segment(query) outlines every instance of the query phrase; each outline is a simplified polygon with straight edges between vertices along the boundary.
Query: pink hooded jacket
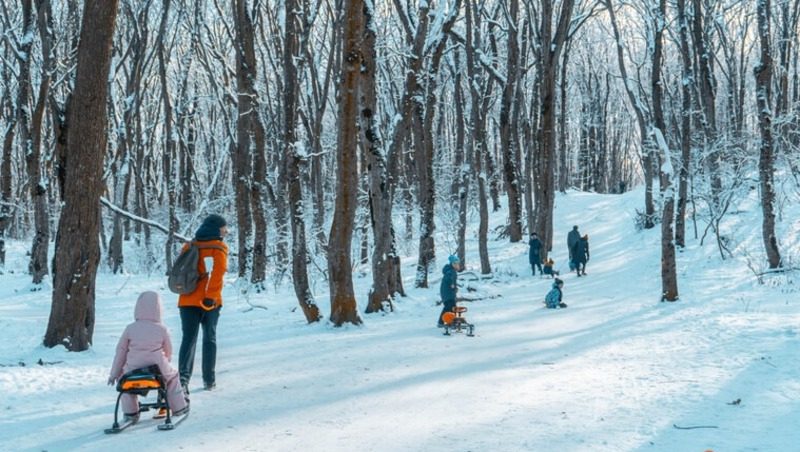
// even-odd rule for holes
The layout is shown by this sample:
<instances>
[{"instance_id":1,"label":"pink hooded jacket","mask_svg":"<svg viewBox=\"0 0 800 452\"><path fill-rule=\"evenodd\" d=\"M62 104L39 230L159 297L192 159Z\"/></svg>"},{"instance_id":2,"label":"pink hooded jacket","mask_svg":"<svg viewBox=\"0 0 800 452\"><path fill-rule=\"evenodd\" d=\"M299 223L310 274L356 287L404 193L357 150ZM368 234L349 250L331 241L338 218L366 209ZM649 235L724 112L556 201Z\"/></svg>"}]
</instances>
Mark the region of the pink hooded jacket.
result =
<instances>
[{"instance_id":1,"label":"pink hooded jacket","mask_svg":"<svg viewBox=\"0 0 800 452\"><path fill-rule=\"evenodd\" d=\"M145 291L139 296L135 308L135 321L127 326L119 340L116 349L116 353L110 373L110 377L117 380L126 372L155 364L159 366L161 373L167 380L178 373L170 364L172 353L172 346L169 333L162 321L162 308L161 299L158 293L150 291Z\"/></svg>"}]
</instances>

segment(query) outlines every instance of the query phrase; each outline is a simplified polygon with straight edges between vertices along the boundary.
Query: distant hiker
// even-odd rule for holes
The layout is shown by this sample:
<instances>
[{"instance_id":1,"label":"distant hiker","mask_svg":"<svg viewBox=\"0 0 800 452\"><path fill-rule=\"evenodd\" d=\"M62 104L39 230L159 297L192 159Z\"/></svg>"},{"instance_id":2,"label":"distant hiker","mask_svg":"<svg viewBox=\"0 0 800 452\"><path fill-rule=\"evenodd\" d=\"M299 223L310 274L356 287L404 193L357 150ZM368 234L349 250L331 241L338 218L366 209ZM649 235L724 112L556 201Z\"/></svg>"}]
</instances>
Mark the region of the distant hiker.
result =
<instances>
[{"instance_id":1,"label":"distant hiker","mask_svg":"<svg viewBox=\"0 0 800 452\"><path fill-rule=\"evenodd\" d=\"M543 274L548 275L555 277L559 275L558 271L554 269L554 260L550 257L545 263L543 267Z\"/></svg>"},{"instance_id":2,"label":"distant hiker","mask_svg":"<svg viewBox=\"0 0 800 452\"><path fill-rule=\"evenodd\" d=\"M536 269L538 268L541 275L543 273L541 252L542 248L542 243L538 237L537 233L534 232L530 234L529 247L529 261L532 269L532 273L535 277L536 273Z\"/></svg>"},{"instance_id":3,"label":"distant hiker","mask_svg":"<svg viewBox=\"0 0 800 452\"><path fill-rule=\"evenodd\" d=\"M585 268L590 256L589 251L588 235L585 235L577 241L573 247L573 252L572 252L576 267L576 271L579 277L582 275L586 275Z\"/></svg>"},{"instance_id":4,"label":"distant hiker","mask_svg":"<svg viewBox=\"0 0 800 452\"><path fill-rule=\"evenodd\" d=\"M222 304L223 277L227 270L227 245L222 241L228 233L227 223L224 218L213 213L206 218L196 232L192 243L199 247L198 271L201 276L196 288L192 293L180 295L178 303L182 327L182 340L179 355L180 380L186 394L193 371L196 345L200 326L203 332L202 351L202 376L205 390L215 389L215 370L217 346L216 341L216 329ZM209 272L207 261L213 265ZM191 244L184 244L184 251Z\"/></svg>"},{"instance_id":5,"label":"distant hiker","mask_svg":"<svg viewBox=\"0 0 800 452\"><path fill-rule=\"evenodd\" d=\"M167 401L174 417L189 412L188 399L185 399L180 385L179 372L170 365L172 354L172 345L169 332L162 322L162 307L159 293L147 291L139 295L134 312L135 321L126 327L116 346L116 352L108 379L108 384L113 385L127 372L153 365L157 365L166 385L167 391ZM137 396L131 393L122 393L120 401L126 422L137 422L139 417L139 407Z\"/></svg>"},{"instance_id":6,"label":"distant hiker","mask_svg":"<svg viewBox=\"0 0 800 452\"><path fill-rule=\"evenodd\" d=\"M570 271L575 270L575 262L573 254L573 249L574 245L578 242L580 238L580 234L578 230L578 226L576 224L568 234L567 239L568 248L569 252L569 265Z\"/></svg>"},{"instance_id":7,"label":"distant hiker","mask_svg":"<svg viewBox=\"0 0 800 452\"><path fill-rule=\"evenodd\" d=\"M451 312L456 305L457 284L458 272L461 268L461 263L458 255L449 255L448 262L443 268L443 276L440 287L440 294L443 305L443 308L438 319L438 326L443 328L444 324L442 317L446 312Z\"/></svg>"},{"instance_id":8,"label":"distant hiker","mask_svg":"<svg viewBox=\"0 0 800 452\"><path fill-rule=\"evenodd\" d=\"M560 278L556 278L553 283L552 289L548 292L545 298L545 304L548 309L565 308L568 306L562 301L563 296L562 289L564 283Z\"/></svg>"}]
</instances>

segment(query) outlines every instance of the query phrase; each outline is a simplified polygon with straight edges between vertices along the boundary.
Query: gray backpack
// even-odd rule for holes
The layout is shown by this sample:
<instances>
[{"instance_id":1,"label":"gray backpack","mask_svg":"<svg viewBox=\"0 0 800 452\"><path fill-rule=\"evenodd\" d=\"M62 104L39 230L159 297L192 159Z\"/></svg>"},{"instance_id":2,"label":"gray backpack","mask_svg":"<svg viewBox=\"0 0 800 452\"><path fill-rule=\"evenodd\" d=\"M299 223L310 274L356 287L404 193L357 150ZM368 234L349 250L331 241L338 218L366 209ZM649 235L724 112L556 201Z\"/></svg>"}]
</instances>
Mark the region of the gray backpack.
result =
<instances>
[{"instance_id":1,"label":"gray backpack","mask_svg":"<svg viewBox=\"0 0 800 452\"><path fill-rule=\"evenodd\" d=\"M200 248L213 248L223 250L225 249L216 245L201 245L192 240L189 247L181 253L176 259L168 273L168 286L171 292L178 294L187 294L192 293L196 290L198 281L207 274L201 275L199 271L199 252Z\"/></svg>"}]
</instances>

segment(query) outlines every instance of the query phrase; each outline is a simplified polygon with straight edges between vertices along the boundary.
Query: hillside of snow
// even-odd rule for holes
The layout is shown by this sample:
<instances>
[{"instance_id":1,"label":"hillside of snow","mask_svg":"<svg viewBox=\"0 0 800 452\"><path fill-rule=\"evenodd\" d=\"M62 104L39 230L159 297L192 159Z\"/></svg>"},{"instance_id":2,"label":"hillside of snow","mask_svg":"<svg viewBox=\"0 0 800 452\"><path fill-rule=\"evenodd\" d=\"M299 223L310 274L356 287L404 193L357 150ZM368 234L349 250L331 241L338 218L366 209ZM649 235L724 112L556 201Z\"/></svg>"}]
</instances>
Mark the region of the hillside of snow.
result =
<instances>
[{"instance_id":1,"label":"hillside of snow","mask_svg":"<svg viewBox=\"0 0 800 452\"><path fill-rule=\"evenodd\" d=\"M163 275L98 275L94 344L90 352L73 353L41 347L50 309L50 285L34 292L26 272L28 243L12 242L0 284L0 451L220 451L797 451L800 438L800 277L792 272L764 276L760 284L751 268L763 269L763 248L760 244L760 212L755 192L723 220L723 234L736 257L723 260L711 235L702 247L693 237L678 258L680 302L660 302L660 230L635 231L633 218L644 197L639 190L619 196L570 192L556 198L554 258L563 278L566 309L546 310L541 303L553 280L530 275L526 245L491 239L492 278L478 278L477 221L468 231L466 270L461 277L461 294L480 299L463 303L477 335L445 335L434 325L441 307L435 305L448 237L437 237L439 263L429 289L412 288L416 256L402 257L407 297L396 301L394 313L363 316L364 326L335 328L324 322L306 325L289 283L245 299L231 282L225 289L225 302L218 328L217 391L203 391L199 372L200 350L191 386L191 416L174 431L158 431L146 412L141 422L116 436L102 433L112 424L116 391L105 384L117 339L133 317L135 298L144 290L159 290L165 301L164 318L177 350L181 336L176 297L168 292ZM574 223L590 237L591 253L586 279L566 270L566 235ZM780 247L788 263L800 256L800 207L786 204L779 215ZM362 313L371 278L368 273L354 280ZM329 314L327 285L318 279L313 286L324 314ZM505 214L494 214L493 227L505 221Z\"/></svg>"}]
</instances>

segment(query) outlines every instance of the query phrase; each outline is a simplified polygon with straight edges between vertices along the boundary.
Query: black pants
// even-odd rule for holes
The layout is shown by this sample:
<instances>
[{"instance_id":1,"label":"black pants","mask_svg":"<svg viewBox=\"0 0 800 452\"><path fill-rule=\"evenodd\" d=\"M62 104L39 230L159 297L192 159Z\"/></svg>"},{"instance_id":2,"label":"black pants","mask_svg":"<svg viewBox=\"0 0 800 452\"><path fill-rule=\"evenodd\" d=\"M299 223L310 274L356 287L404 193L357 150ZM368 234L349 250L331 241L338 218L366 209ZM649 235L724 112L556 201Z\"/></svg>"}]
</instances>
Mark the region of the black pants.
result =
<instances>
[{"instance_id":1,"label":"black pants","mask_svg":"<svg viewBox=\"0 0 800 452\"><path fill-rule=\"evenodd\" d=\"M532 272L533 275L536 275L536 269L538 268L540 274L544 274L543 273L542 265L540 261L533 261L535 262L531 262Z\"/></svg>"},{"instance_id":2,"label":"black pants","mask_svg":"<svg viewBox=\"0 0 800 452\"><path fill-rule=\"evenodd\" d=\"M179 354L179 370L181 384L188 385L192 375L195 356L195 352L198 333L201 326L203 331L202 352L202 377L205 384L215 383L216 343L216 329L221 307L208 311L198 307L179 307L182 327L182 339Z\"/></svg>"}]
</instances>

